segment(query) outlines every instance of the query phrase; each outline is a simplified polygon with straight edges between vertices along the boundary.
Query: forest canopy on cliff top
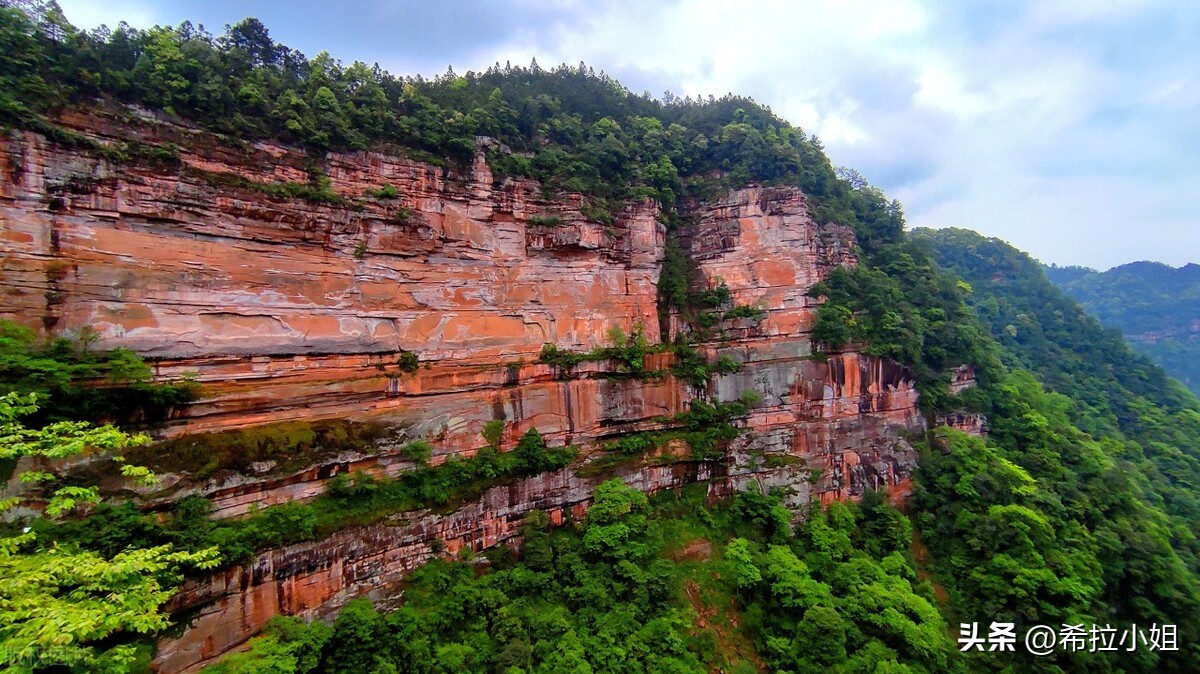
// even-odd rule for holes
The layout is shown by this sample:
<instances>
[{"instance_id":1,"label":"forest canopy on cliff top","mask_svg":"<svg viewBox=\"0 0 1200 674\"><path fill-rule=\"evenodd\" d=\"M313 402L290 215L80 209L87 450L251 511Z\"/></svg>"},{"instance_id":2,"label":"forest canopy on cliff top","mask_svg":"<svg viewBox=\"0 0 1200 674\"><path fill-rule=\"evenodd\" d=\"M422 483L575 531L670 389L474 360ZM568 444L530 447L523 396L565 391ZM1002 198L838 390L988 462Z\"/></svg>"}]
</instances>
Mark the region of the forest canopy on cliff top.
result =
<instances>
[{"instance_id":1,"label":"forest canopy on cliff top","mask_svg":"<svg viewBox=\"0 0 1200 674\"><path fill-rule=\"evenodd\" d=\"M857 225L863 244L896 237L902 229L898 203L885 201L881 192L840 180L818 142L748 97L661 99L635 95L615 80L583 64L549 69L493 65L484 72L446 73L435 78L402 77L360 62L344 65L324 51L311 58L274 41L261 21L245 19L216 36L187 22L175 27L76 30L53 8L43 15L40 27L16 9L0 8L0 123L53 132L53 112L98 97L144 106L238 139L276 139L304 146L315 152L395 145L433 162L468 162L476 151L476 136L488 136L505 144L511 152L493 152L489 158L498 171L537 178L546 187L590 194L601 217L624 199L653 197L672 210L689 177L730 184L785 182L801 186L835 221Z\"/></svg>"},{"instance_id":2,"label":"forest canopy on cliff top","mask_svg":"<svg viewBox=\"0 0 1200 674\"><path fill-rule=\"evenodd\" d=\"M905 236L902 209L853 173L835 170L817 141L746 97L659 100L638 95L587 67L504 67L428 79L396 76L359 62L346 66L324 53L309 58L273 41L261 23L248 18L216 37L192 25L78 32L50 7L37 26L19 11L0 7L0 123L40 132L54 141L128 160L55 124L58 112L99 99L138 105L237 139L273 138L322 152L392 146L455 171L476 152L476 136L491 136L508 148L488 150L497 173L535 178L547 189L588 194L592 218L605 219L626 199L656 198L672 228L685 227L676 205L721 187L755 182L799 185L818 220L852 226L858 235L863 264L833 274L813 292L825 298L813 334L827 350L851 346L900 361L915 370L927 413L967 409L985 414L991 429L986 441L943 429L913 441L923 453L907 518L873 498L860 506L815 508L794 532L775 496L752 493L716 508L649 503L617 484L606 487L588 521L548 535L532 520L520 559L499 558L479 577L467 564L435 565L415 577L405 609L384 617L357 603L327 632L286 622L222 667L227 671L696 671L719 664L771 671L1190 671L1200 645L1200 403L1089 320L1018 253L962 234ZM1178 625L1180 651L1105 653L1063 650L1043 658L997 651L959 654L944 632L958 621L1097 626ZM66 550L100 538L106 550L148 545L138 538L157 524L134 513L86 536L42 530ZM960 396L948 394L946 372L962 363L974 363L981 384ZM699 560L681 556L678 546L695 538L714 547ZM664 280L682 284L668 296L687 301L687 275L664 268ZM706 619L729 629L696 629Z\"/></svg>"}]
</instances>

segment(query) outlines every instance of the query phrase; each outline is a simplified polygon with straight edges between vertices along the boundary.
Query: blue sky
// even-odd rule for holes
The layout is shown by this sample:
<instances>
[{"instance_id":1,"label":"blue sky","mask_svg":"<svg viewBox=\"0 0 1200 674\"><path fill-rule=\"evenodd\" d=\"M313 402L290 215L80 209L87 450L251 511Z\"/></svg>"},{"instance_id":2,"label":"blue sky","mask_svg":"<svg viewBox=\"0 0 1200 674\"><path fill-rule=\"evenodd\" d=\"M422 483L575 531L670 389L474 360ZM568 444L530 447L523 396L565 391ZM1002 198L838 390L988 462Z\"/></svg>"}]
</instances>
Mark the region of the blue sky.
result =
<instances>
[{"instance_id":1,"label":"blue sky","mask_svg":"<svg viewBox=\"0 0 1200 674\"><path fill-rule=\"evenodd\" d=\"M1144 258L1176 265L1200 261L1200 3L1144 1L945 2L893 0L793 2L637 1L501 0L490 2L274 2L99 0L58 0L71 21L82 28L125 21L139 27L193 20L215 33L248 15L262 19L276 39L311 56L324 49L343 61L375 62L397 74L479 71L495 62L586 63L620 78L631 90L694 95L748 94L822 139L835 164L854 167L904 203L910 226L962 226L1000 237L1046 261L1104 268Z\"/></svg>"}]
</instances>

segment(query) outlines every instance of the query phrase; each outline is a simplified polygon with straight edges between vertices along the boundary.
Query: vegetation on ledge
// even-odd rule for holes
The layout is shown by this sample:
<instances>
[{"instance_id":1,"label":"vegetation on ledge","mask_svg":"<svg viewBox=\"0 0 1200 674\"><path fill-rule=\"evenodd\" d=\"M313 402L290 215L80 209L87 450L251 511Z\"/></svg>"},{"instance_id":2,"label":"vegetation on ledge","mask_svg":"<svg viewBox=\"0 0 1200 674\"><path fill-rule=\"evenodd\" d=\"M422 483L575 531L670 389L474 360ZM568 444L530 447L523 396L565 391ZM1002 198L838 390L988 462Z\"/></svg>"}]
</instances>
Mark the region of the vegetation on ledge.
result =
<instances>
[{"instance_id":1,"label":"vegetation on ledge","mask_svg":"<svg viewBox=\"0 0 1200 674\"><path fill-rule=\"evenodd\" d=\"M435 467L418 460L418 467L389 480L377 480L363 473L344 474L331 481L327 493L311 501L267 507L243 518L214 521L209 518L211 504L201 497L187 497L176 502L165 523L152 515L141 514L132 504L99 508L95 514L79 520L39 524L42 537L109 554L127 547L142 548L170 543L192 550L218 546L225 564L240 562L265 549L326 537L348 526L371 524L394 514L424 508L448 510L481 494L484 490L507 481L567 467L578 456L576 447L548 448L536 429L530 429L513 451L501 452L494 446L482 449L469 459L450 458ZM419 459L426 456L420 445L411 451Z\"/></svg>"},{"instance_id":2,"label":"vegetation on ledge","mask_svg":"<svg viewBox=\"0 0 1200 674\"><path fill-rule=\"evenodd\" d=\"M546 516L528 518L519 557L506 548L486 552L489 564L481 574L468 551L456 562L438 560L423 567L409 579L401 608L382 615L365 600L352 601L331 626L280 618L247 649L206 670L206 674L349 672L497 671L509 673L604 672L805 671L965 671L944 619L937 610L932 586L919 580L907 548L911 528L904 516L873 495L860 506L835 504L827 510L814 509L793 534L789 514L776 497L754 490L710 507L701 488L648 497L616 480L598 486L588 519L549 531Z\"/></svg>"},{"instance_id":3,"label":"vegetation on ledge","mask_svg":"<svg viewBox=\"0 0 1200 674\"><path fill-rule=\"evenodd\" d=\"M6 320L0 320L0 390L38 394L38 409L23 421L33 427L61 421L114 422L124 424L144 424L165 420L175 408L192 401L198 392L193 382L154 383L150 367L133 352L126 349L103 351L92 348L96 337L86 330L77 340L62 336L40 341L34 331Z\"/></svg>"}]
</instances>

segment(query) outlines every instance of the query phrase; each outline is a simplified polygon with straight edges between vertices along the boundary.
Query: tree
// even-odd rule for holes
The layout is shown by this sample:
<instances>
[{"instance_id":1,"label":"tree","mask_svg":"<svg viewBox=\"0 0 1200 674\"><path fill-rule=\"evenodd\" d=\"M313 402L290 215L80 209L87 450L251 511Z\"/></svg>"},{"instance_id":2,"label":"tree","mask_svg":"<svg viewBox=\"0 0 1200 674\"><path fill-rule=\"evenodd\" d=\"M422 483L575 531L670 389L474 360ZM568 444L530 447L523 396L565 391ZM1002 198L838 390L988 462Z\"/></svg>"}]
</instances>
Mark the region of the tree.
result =
<instances>
[{"instance_id":1,"label":"tree","mask_svg":"<svg viewBox=\"0 0 1200 674\"><path fill-rule=\"evenodd\" d=\"M594 491L594 501L588 513L588 526L583 538L584 549L601 557L612 559L638 558L646 553L645 545L631 540L643 533L647 526L648 499L644 493L626 485L618 478L599 484Z\"/></svg>"},{"instance_id":2,"label":"tree","mask_svg":"<svg viewBox=\"0 0 1200 674\"><path fill-rule=\"evenodd\" d=\"M386 628L385 620L374 608L369 599L359 598L347 603L335 621L328 643L330 647L322 658L323 670L331 673L336 672L350 674L370 674L376 671L384 656L379 651L378 645Z\"/></svg>"},{"instance_id":3,"label":"tree","mask_svg":"<svg viewBox=\"0 0 1200 674\"><path fill-rule=\"evenodd\" d=\"M493 419L485 424L481 434L490 447L499 450L505 427L505 422L501 419Z\"/></svg>"},{"instance_id":4,"label":"tree","mask_svg":"<svg viewBox=\"0 0 1200 674\"><path fill-rule=\"evenodd\" d=\"M0 538L0 665L35 669L57 665L81 672L125 671L136 652L127 637L162 630L170 622L159 609L173 593L180 567L213 568L219 559L215 547L196 552L178 551L167 545L141 549L131 548L105 559L101 554L65 545L40 545L28 527L23 534ZM0 459L31 459L36 465L20 474L23 483L52 483L58 477L44 465L48 460L67 458L91 449L117 450L148 441L144 436L130 436L110 426L95 427L83 422L59 422L38 430L25 428L18 418L36 411L36 395L11 393L0 398ZM51 492L43 513L56 518L84 505L100 501L97 487L61 486ZM119 455L123 475L146 483L154 480L147 468L125 464ZM35 504L13 496L0 503L2 511Z\"/></svg>"},{"instance_id":5,"label":"tree","mask_svg":"<svg viewBox=\"0 0 1200 674\"><path fill-rule=\"evenodd\" d=\"M728 545L725 552L725 558L731 569L738 587L743 588L750 587L762 580L761 571L753 564L753 557L749 547L749 540L742 538L734 538Z\"/></svg>"},{"instance_id":6,"label":"tree","mask_svg":"<svg viewBox=\"0 0 1200 674\"><path fill-rule=\"evenodd\" d=\"M552 462L547 455L547 446L543 437L536 428L532 427L520 438L515 451L520 469L524 472L531 474L540 473L552 467Z\"/></svg>"}]
</instances>

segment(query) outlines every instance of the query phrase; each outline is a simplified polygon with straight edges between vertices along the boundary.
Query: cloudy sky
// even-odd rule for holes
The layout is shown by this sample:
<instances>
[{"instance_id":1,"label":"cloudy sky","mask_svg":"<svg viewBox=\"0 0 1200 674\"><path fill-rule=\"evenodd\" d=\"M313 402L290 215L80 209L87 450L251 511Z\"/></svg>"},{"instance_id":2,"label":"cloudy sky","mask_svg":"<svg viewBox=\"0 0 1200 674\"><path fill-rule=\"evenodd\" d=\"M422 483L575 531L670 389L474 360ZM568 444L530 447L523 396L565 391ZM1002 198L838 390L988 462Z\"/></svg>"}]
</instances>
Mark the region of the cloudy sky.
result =
<instances>
[{"instance_id":1,"label":"cloudy sky","mask_svg":"<svg viewBox=\"0 0 1200 674\"><path fill-rule=\"evenodd\" d=\"M1105 268L1143 258L1177 265L1200 261L1200 2L1077 0L947 2L899 0L772 2L548 0L275 2L106 0L58 0L71 21L82 28L125 21L139 27L193 20L215 33L250 14L263 20L277 40L311 55L325 49L343 61L375 62L397 74L480 71L493 63L586 63L617 77L634 91L683 95L745 93L822 139L835 164L853 167L904 203L910 226L962 226L1000 237L1048 262Z\"/></svg>"}]
</instances>

